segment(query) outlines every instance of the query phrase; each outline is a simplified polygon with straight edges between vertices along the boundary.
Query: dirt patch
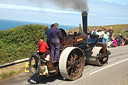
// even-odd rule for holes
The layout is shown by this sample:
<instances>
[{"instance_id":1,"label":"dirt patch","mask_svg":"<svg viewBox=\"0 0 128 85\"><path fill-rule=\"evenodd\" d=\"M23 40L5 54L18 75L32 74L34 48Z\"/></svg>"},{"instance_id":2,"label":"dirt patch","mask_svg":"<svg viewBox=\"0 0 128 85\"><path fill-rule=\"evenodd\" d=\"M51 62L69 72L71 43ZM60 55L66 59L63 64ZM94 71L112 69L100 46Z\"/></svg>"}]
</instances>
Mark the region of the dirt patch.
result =
<instances>
[{"instance_id":1,"label":"dirt patch","mask_svg":"<svg viewBox=\"0 0 128 85\"><path fill-rule=\"evenodd\" d=\"M5 79L16 75L20 75L19 74L24 72L26 70L24 69L25 67L26 62L21 62L23 63L19 63L11 66L5 67L0 69L0 80L4 80ZM28 61L27 60L27 62L28 62Z\"/></svg>"}]
</instances>

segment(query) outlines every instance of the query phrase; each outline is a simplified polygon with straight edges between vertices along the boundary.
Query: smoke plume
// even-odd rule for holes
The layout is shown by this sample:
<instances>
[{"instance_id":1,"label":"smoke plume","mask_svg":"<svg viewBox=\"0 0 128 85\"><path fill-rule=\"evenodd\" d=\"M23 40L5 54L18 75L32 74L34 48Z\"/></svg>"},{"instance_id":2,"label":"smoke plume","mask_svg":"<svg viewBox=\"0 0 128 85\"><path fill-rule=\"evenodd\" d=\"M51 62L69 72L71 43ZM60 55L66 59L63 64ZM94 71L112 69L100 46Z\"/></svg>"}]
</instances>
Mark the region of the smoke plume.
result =
<instances>
[{"instance_id":1,"label":"smoke plume","mask_svg":"<svg viewBox=\"0 0 128 85\"><path fill-rule=\"evenodd\" d=\"M87 0L31 0L29 1L34 1L34 2L39 4L40 5L46 2L49 2L63 9L70 9L79 11L83 12L81 11L88 11Z\"/></svg>"}]
</instances>

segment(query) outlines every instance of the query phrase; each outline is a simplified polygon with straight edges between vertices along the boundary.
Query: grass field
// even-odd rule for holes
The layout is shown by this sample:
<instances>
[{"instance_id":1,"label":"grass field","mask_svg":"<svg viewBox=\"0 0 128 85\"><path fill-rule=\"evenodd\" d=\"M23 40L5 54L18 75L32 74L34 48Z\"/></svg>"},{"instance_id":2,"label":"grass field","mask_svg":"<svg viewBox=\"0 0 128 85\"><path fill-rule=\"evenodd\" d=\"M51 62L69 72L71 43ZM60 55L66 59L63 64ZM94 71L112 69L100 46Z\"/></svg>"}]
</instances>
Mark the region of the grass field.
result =
<instances>
[{"instance_id":1,"label":"grass field","mask_svg":"<svg viewBox=\"0 0 128 85\"><path fill-rule=\"evenodd\" d=\"M127 36L128 38L128 32L123 32L124 29L128 27L128 24L121 24L119 25L110 25L102 26L103 27L107 29L108 30L110 26L112 26L113 29L115 33L114 37L116 37L120 32L123 36ZM79 28L76 28L72 29L66 30L67 34L69 31L73 33L75 32L79 32L81 30ZM98 30L100 26L89 26L87 27L92 29L91 30L95 29L96 28Z\"/></svg>"}]
</instances>

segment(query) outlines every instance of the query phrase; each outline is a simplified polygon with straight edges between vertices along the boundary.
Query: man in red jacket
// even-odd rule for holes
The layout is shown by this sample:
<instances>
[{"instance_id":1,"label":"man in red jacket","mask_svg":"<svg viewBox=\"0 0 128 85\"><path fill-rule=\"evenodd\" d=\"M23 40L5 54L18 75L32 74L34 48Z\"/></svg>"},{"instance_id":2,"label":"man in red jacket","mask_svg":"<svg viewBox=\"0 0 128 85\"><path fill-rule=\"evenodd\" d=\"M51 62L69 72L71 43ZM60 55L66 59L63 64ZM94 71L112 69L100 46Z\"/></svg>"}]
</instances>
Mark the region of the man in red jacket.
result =
<instances>
[{"instance_id":1,"label":"man in red jacket","mask_svg":"<svg viewBox=\"0 0 128 85\"><path fill-rule=\"evenodd\" d=\"M44 37L42 37L40 38L39 47L39 52L42 53L49 53L49 49L48 51L49 48L46 42L44 42Z\"/></svg>"}]
</instances>

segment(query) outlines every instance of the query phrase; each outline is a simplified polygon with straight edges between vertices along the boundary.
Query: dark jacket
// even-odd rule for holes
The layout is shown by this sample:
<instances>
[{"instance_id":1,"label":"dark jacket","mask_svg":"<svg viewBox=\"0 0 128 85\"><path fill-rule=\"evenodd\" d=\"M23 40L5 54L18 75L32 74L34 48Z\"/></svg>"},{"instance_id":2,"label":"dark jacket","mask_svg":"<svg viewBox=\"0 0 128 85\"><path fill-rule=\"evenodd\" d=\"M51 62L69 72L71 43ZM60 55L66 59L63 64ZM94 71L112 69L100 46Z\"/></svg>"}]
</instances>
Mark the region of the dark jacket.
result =
<instances>
[{"instance_id":1,"label":"dark jacket","mask_svg":"<svg viewBox=\"0 0 128 85\"><path fill-rule=\"evenodd\" d=\"M55 28L53 29L51 29L50 36L50 40L51 44L60 44L60 40L62 37L62 35L59 29Z\"/></svg>"}]
</instances>

